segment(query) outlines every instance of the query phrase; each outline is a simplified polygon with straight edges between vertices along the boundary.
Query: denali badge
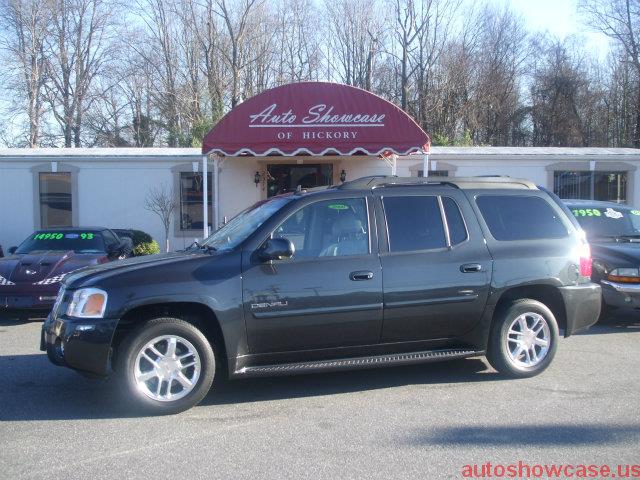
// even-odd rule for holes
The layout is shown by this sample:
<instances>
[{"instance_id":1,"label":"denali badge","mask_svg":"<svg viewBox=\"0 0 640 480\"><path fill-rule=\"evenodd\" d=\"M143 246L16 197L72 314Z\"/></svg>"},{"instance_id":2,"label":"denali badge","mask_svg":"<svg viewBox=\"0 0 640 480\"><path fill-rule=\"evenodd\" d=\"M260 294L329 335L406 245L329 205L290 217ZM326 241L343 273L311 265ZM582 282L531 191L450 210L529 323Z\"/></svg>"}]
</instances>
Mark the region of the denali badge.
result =
<instances>
[{"instance_id":1,"label":"denali badge","mask_svg":"<svg viewBox=\"0 0 640 480\"><path fill-rule=\"evenodd\" d=\"M279 307L284 307L288 305L288 301L278 301L274 302L267 302L251 304L251 308L254 309L262 308Z\"/></svg>"}]
</instances>

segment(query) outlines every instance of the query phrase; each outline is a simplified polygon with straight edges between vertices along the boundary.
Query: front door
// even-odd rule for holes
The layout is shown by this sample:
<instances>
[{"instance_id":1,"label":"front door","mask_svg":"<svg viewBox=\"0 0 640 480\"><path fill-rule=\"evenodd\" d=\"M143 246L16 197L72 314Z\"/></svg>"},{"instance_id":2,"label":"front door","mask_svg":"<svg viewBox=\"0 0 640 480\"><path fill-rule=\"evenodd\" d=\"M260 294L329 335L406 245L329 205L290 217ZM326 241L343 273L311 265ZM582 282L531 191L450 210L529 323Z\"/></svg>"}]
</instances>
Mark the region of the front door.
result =
<instances>
[{"instance_id":1,"label":"front door","mask_svg":"<svg viewBox=\"0 0 640 480\"><path fill-rule=\"evenodd\" d=\"M296 250L294 258L263 263L254 260L243 273L244 308L250 352L263 353L332 348L375 344L379 341L382 325L382 273L376 246L372 246L368 202L366 198L342 198L308 203L287 218L272 232L271 236L287 238L294 244Z\"/></svg>"},{"instance_id":2,"label":"front door","mask_svg":"<svg viewBox=\"0 0 640 480\"><path fill-rule=\"evenodd\" d=\"M434 340L461 336L468 332L480 322L488 296L491 275L492 261L482 235L468 203L459 191L448 190L439 195L435 192L428 194L408 194L394 193L382 197L381 202L385 213L388 236L388 251L380 254L384 271L384 315L383 342Z\"/></svg>"},{"instance_id":3,"label":"front door","mask_svg":"<svg viewBox=\"0 0 640 480\"><path fill-rule=\"evenodd\" d=\"M269 197L293 191L299 186L302 188L311 188L321 186L327 186L332 184L333 174L333 166L330 164L304 164L300 165L280 164L272 164L267 166L268 177L267 186L267 196Z\"/></svg>"}]
</instances>

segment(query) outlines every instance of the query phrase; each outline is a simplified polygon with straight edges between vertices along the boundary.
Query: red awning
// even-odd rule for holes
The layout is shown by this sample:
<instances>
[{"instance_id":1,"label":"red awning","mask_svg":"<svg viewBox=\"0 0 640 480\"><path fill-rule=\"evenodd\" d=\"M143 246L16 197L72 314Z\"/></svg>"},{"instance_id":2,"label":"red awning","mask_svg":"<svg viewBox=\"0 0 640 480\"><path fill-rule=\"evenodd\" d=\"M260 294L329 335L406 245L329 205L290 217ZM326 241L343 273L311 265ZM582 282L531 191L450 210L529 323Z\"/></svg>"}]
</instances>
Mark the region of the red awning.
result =
<instances>
[{"instance_id":1,"label":"red awning","mask_svg":"<svg viewBox=\"0 0 640 480\"><path fill-rule=\"evenodd\" d=\"M393 104L367 91L347 85L324 82L301 82L273 88L247 100L225 115L205 137L203 143L202 153L215 153L228 156L251 155L259 156L276 155L292 156L297 155L344 155L365 154L369 155L404 154L428 150L430 139L409 115Z\"/></svg>"}]
</instances>

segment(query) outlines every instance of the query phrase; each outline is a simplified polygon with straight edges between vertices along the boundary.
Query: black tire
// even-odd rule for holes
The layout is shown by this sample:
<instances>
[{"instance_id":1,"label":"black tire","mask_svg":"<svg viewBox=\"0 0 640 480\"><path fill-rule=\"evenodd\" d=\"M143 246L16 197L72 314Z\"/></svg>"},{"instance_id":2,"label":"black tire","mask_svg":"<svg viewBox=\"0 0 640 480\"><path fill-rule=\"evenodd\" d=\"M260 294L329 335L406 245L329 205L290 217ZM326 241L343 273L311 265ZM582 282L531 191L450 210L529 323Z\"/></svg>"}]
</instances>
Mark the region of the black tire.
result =
<instances>
[{"instance_id":1,"label":"black tire","mask_svg":"<svg viewBox=\"0 0 640 480\"><path fill-rule=\"evenodd\" d=\"M497 313L491 328L487 352L487 358L492 366L499 372L514 378L523 378L535 376L547 368L555 356L559 335L557 322L551 310L541 302L530 299L521 299L511 303ZM519 346L513 341L508 341L508 336L511 325L519 319L524 319L527 325L537 323L541 317L548 328L541 330L542 337L528 337L529 334L517 335L512 334L511 339L523 338L529 343L534 344L517 355L518 359L513 357ZM527 360L534 357L530 348L534 349L536 354L540 354L539 361L531 365L526 365ZM542 356L544 348L535 343L540 340L544 340L544 336L548 337L548 347ZM510 350L510 346L514 346L515 353ZM520 326L516 325L515 329L521 330Z\"/></svg>"},{"instance_id":2,"label":"black tire","mask_svg":"<svg viewBox=\"0 0 640 480\"><path fill-rule=\"evenodd\" d=\"M116 369L128 398L133 400L144 413L156 415L175 414L186 410L198 404L206 395L210 389L216 373L216 357L212 346L202 332L193 325L181 319L165 317L146 321L133 330L120 344L116 358ZM193 363L200 366L187 367L179 373L185 372L184 378L190 376L195 379L194 387L185 387L178 379L171 376L169 380L157 380L161 377L154 377L142 385L136 378L136 370L141 371L140 365L143 363L149 367L149 372L155 371L155 367L146 358L137 366L138 358L143 350L147 353L151 350L143 348L152 340L167 337L178 339L173 360L182 364L183 360L177 360L178 356L185 356L184 362ZM168 350L162 351L162 344L169 348L169 338L153 345L161 354L168 354ZM159 396L164 392L165 400L152 399L154 387L159 384ZM197 352L197 356L187 356L192 348ZM170 356L151 358L157 362ZM171 395L177 395L176 400L171 400ZM170 393L176 390L181 390L175 394Z\"/></svg>"}]
</instances>

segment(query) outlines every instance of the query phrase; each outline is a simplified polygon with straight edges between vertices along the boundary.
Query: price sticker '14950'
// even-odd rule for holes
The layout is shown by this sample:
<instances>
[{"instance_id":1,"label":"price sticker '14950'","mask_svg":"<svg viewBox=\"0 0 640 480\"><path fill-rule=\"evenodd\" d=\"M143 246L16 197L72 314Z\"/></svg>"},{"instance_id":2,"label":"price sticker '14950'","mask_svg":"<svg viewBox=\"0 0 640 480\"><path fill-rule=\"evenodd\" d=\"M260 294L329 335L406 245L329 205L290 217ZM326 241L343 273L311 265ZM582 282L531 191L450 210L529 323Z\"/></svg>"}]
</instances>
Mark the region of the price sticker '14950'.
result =
<instances>
[{"instance_id":1,"label":"price sticker '14950'","mask_svg":"<svg viewBox=\"0 0 640 480\"><path fill-rule=\"evenodd\" d=\"M573 216L579 217L596 216L598 217L602 215L599 209L575 209L571 212L575 215Z\"/></svg>"}]
</instances>

